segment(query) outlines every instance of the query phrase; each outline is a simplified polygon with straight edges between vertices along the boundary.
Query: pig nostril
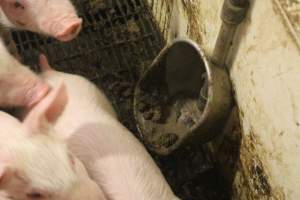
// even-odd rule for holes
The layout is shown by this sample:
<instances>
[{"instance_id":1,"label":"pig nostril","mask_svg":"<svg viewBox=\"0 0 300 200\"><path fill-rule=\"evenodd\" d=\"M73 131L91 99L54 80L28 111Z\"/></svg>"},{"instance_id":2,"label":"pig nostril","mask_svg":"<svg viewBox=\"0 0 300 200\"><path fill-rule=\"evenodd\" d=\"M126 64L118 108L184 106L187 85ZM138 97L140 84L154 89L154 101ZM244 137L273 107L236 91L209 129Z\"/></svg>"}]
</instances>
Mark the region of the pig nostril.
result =
<instances>
[{"instance_id":1,"label":"pig nostril","mask_svg":"<svg viewBox=\"0 0 300 200\"><path fill-rule=\"evenodd\" d=\"M16 8L20 8L24 10L25 8L19 1L15 1L14 6Z\"/></svg>"},{"instance_id":2,"label":"pig nostril","mask_svg":"<svg viewBox=\"0 0 300 200\"><path fill-rule=\"evenodd\" d=\"M43 195L40 193L35 192L33 193L27 194L27 197L31 199L39 199L43 198Z\"/></svg>"},{"instance_id":3,"label":"pig nostril","mask_svg":"<svg viewBox=\"0 0 300 200\"><path fill-rule=\"evenodd\" d=\"M69 28L68 29L66 33L66 35L72 35L76 33L79 27L79 26L80 25L76 24L74 25L73 25Z\"/></svg>"},{"instance_id":4,"label":"pig nostril","mask_svg":"<svg viewBox=\"0 0 300 200\"><path fill-rule=\"evenodd\" d=\"M75 34L77 32L78 28L79 27L75 27L72 29L71 30L70 34Z\"/></svg>"},{"instance_id":5,"label":"pig nostril","mask_svg":"<svg viewBox=\"0 0 300 200\"><path fill-rule=\"evenodd\" d=\"M72 39L80 32L81 28L81 23L82 25L81 21L76 23L75 23L67 28L59 34L57 36L58 39L64 40L68 40Z\"/></svg>"}]
</instances>

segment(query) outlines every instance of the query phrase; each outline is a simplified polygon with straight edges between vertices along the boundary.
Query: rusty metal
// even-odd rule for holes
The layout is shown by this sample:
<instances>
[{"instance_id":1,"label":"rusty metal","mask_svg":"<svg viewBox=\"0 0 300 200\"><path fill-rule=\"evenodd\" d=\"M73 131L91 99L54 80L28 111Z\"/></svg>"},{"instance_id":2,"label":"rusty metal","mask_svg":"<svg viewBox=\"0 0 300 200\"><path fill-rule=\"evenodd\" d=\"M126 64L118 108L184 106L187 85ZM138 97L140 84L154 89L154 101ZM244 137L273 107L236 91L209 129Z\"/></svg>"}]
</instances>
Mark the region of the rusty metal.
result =
<instances>
[{"instance_id":1,"label":"rusty metal","mask_svg":"<svg viewBox=\"0 0 300 200\"><path fill-rule=\"evenodd\" d=\"M233 103L231 91L231 85L227 71L225 67L225 63L237 26L245 18L248 5L246 1L229 0L225 0L223 7L221 16L223 23L217 41L211 62L205 56L202 49L194 41L187 39L177 39L164 48L153 62L149 69L140 80L136 88L134 102L134 113L136 118L138 129L142 137L149 148L159 154L167 155L188 143L205 143L215 138L221 131L231 110ZM182 25L180 11L177 4L174 4L173 15L171 23L177 25L169 28L176 33L181 32L178 24ZM180 0L175 2L179 4ZM186 37L186 34L180 37Z\"/></svg>"},{"instance_id":2,"label":"rusty metal","mask_svg":"<svg viewBox=\"0 0 300 200\"><path fill-rule=\"evenodd\" d=\"M197 143L204 143L210 140L220 133L226 119L227 114L230 110L231 100L228 94L230 94L230 83L226 71L220 68L211 66L202 49L193 40L186 40L178 39L163 49L154 61L147 72L139 82L135 92L134 111L139 130L145 142L150 149L162 155L167 155L186 144ZM184 108L173 106L180 102L187 105L186 116L183 112Z\"/></svg>"},{"instance_id":3,"label":"rusty metal","mask_svg":"<svg viewBox=\"0 0 300 200\"><path fill-rule=\"evenodd\" d=\"M230 48L238 25L242 22L245 17L246 16L249 5L248 0L225 0L222 9L221 18L223 22L221 26L213 54L212 59L212 61L216 66L221 67L225 67L225 64L228 53Z\"/></svg>"}]
</instances>

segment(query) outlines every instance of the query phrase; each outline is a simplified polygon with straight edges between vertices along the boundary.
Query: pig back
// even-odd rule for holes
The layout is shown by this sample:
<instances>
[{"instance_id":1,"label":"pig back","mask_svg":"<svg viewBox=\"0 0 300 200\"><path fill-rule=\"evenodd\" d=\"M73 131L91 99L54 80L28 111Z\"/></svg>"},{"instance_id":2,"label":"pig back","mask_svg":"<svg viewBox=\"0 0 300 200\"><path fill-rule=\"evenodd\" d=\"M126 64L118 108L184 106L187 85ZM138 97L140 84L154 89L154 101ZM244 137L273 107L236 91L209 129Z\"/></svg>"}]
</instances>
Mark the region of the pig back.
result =
<instances>
[{"instance_id":1,"label":"pig back","mask_svg":"<svg viewBox=\"0 0 300 200\"><path fill-rule=\"evenodd\" d=\"M90 175L111 199L151 200L155 200L159 199L164 200L172 200L176 198L162 174L150 155L139 141L120 123L115 119L111 117L110 121L86 124L79 129L70 137L68 142L71 150L85 165Z\"/></svg>"},{"instance_id":2,"label":"pig back","mask_svg":"<svg viewBox=\"0 0 300 200\"><path fill-rule=\"evenodd\" d=\"M112 106L109 101L106 97L104 93L100 90L92 83L85 78L77 75L64 73L52 70L44 72L41 76L51 87L57 87L57 85L62 78L66 87L68 98L68 102L64 110L59 119L55 125L56 130L58 130L60 135L66 138L70 137L76 130L84 124L88 123L99 122L99 120L106 120L106 118L112 116L117 119L117 116Z\"/></svg>"},{"instance_id":3,"label":"pig back","mask_svg":"<svg viewBox=\"0 0 300 200\"><path fill-rule=\"evenodd\" d=\"M119 122L113 108L103 92L97 89L96 86L79 76L53 71L43 74L44 78L51 86L55 86L59 78L63 78L65 82L67 90L69 102L55 126L56 130L66 138L70 149L84 164L89 174L103 190L108 199L125 200L172 200L176 198L170 188L159 169L149 154L140 142L134 137L132 133Z\"/></svg>"}]
</instances>

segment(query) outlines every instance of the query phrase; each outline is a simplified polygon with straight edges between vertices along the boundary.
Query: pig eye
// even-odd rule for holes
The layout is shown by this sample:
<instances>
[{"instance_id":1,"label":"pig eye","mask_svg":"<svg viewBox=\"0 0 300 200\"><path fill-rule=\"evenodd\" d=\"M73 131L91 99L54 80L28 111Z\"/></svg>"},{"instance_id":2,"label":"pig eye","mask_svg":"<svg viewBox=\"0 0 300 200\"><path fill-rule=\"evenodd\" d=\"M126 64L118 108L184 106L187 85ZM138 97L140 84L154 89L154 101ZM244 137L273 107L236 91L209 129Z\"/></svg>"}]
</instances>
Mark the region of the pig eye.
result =
<instances>
[{"instance_id":1,"label":"pig eye","mask_svg":"<svg viewBox=\"0 0 300 200\"><path fill-rule=\"evenodd\" d=\"M18 8L23 9L25 9L24 5L18 0L16 0L14 3L14 7L18 9Z\"/></svg>"},{"instance_id":2,"label":"pig eye","mask_svg":"<svg viewBox=\"0 0 300 200\"><path fill-rule=\"evenodd\" d=\"M43 194L36 192L31 193L27 194L27 197L31 199L41 199L45 197L42 195Z\"/></svg>"}]
</instances>

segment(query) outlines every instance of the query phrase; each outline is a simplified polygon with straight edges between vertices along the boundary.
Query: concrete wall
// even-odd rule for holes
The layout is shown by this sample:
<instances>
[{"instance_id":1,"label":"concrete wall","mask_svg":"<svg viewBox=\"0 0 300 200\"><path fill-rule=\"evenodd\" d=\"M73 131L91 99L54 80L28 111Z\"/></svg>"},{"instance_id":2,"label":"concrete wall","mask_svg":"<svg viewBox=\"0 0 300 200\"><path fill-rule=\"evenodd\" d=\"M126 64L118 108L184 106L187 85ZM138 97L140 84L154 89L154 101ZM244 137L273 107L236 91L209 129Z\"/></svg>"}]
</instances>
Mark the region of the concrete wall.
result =
<instances>
[{"instance_id":1,"label":"concrete wall","mask_svg":"<svg viewBox=\"0 0 300 200\"><path fill-rule=\"evenodd\" d=\"M246 21L240 26L236 36L230 58L227 63L230 67L230 74L234 88L236 100L239 108L238 112L242 130L240 152L237 162L237 169L234 174L234 199L300 199L300 163L300 58L299 49L278 8L279 0L252 0L251 9ZM212 53L221 23L220 12L223 1L217 0L183 0L188 19L190 23L189 35L200 43L209 57Z\"/></svg>"},{"instance_id":2,"label":"concrete wall","mask_svg":"<svg viewBox=\"0 0 300 200\"><path fill-rule=\"evenodd\" d=\"M273 196L279 199L300 199L299 183L300 177L300 104L300 56L298 47L287 28L275 5L275 1L267 0L262 1L257 0L253 2L253 9L246 22L241 26L238 39L240 44L232 61L231 75L236 93L236 97L240 111L240 118L242 123L243 133L243 142L241 154L241 160L243 165L243 169L250 171L250 179L252 169L259 165L264 169L266 176L265 181L269 183L269 191L263 194Z\"/></svg>"}]
</instances>

